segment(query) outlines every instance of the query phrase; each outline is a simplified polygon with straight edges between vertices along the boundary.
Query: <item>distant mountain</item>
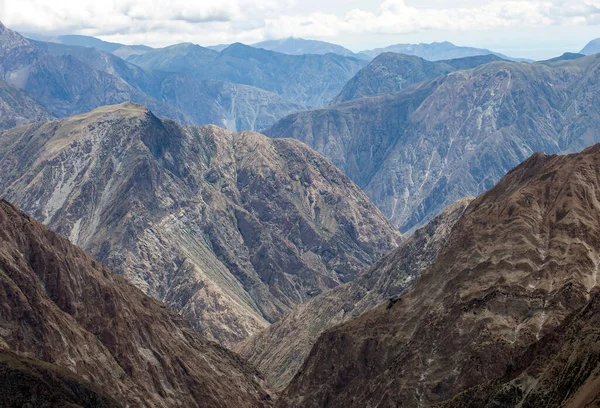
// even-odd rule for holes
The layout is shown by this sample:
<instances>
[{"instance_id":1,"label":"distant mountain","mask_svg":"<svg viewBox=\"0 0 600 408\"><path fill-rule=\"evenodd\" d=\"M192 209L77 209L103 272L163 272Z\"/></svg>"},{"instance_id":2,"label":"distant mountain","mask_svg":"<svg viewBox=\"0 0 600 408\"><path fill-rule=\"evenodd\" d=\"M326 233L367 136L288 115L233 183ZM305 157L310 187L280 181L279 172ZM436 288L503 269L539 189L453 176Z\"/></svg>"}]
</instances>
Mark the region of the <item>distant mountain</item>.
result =
<instances>
[{"instance_id":1,"label":"distant mountain","mask_svg":"<svg viewBox=\"0 0 600 408\"><path fill-rule=\"evenodd\" d=\"M12 86L4 81L0 80L0 130L6 129L23 124L32 122L45 121L52 119L53 117L46 109L25 92Z\"/></svg>"},{"instance_id":2,"label":"distant mountain","mask_svg":"<svg viewBox=\"0 0 600 408\"><path fill-rule=\"evenodd\" d=\"M253 44L251 44L252 47L265 49L291 55L298 55L313 54L324 55L330 53L336 54L344 56L361 57L344 47L336 44L320 41L289 37L289 38L273 40L269 40Z\"/></svg>"},{"instance_id":3,"label":"distant mountain","mask_svg":"<svg viewBox=\"0 0 600 408\"><path fill-rule=\"evenodd\" d=\"M338 96L331 101L332 105L367 96L397 92L411 85L438 77L455 71L473 68L494 61L502 61L498 56L490 55L468 57L452 60L433 62L414 56L386 52L378 56L352 78L344 87Z\"/></svg>"},{"instance_id":4,"label":"distant mountain","mask_svg":"<svg viewBox=\"0 0 600 408\"><path fill-rule=\"evenodd\" d=\"M210 339L229 345L241 340L279 319L293 307L318 294L352 279L363 269L394 249L400 241L400 234L373 205L362 191L326 159L297 141L271 139L259 134L247 132L235 134L216 127L184 127L170 120L161 120L141 106L128 103L98 109L86 114L62 120L25 126L0 133L0 167L7 169L0 181L0 195L17 203L38 219L86 250L150 295L164 301L191 321L196 329Z\"/></svg>"},{"instance_id":5,"label":"distant mountain","mask_svg":"<svg viewBox=\"0 0 600 408\"><path fill-rule=\"evenodd\" d=\"M91 36L74 35L47 36L36 34L25 34L25 37L35 40L73 46L78 46L92 48L102 51L112 53L122 58L132 55L139 54L152 50L152 48L144 45L128 45L117 43L107 42Z\"/></svg>"},{"instance_id":6,"label":"distant mountain","mask_svg":"<svg viewBox=\"0 0 600 408\"><path fill-rule=\"evenodd\" d=\"M600 38L593 40L586 45L580 52L582 54L586 55L590 55L598 53L600 53Z\"/></svg>"},{"instance_id":7,"label":"distant mountain","mask_svg":"<svg viewBox=\"0 0 600 408\"><path fill-rule=\"evenodd\" d=\"M268 392L258 372L238 356L203 338L178 314L170 310L162 303L150 298L75 246L5 201L0 199L0 263L2 270L0 277L0 328L2 335L2 350L0 354L0 388L3 406L68 407L118 407L122 406L167 407L216 407L220 406L263 407L270 405Z\"/></svg>"},{"instance_id":8,"label":"distant mountain","mask_svg":"<svg viewBox=\"0 0 600 408\"><path fill-rule=\"evenodd\" d=\"M304 107L271 92L248 86L215 81L199 80L185 74L147 70L125 61L110 53L93 48L29 40L10 30L4 29L4 35L0 34L0 43L7 51L0 59L0 69L4 70L6 80L17 87L29 92L39 104L46 107L53 116L63 117L88 111L108 103L124 102L130 100L145 104L155 109L160 116L171 118L185 124L215 124L233 131L265 129L281 118ZM4 123L9 123L7 115Z\"/></svg>"},{"instance_id":9,"label":"distant mountain","mask_svg":"<svg viewBox=\"0 0 600 408\"><path fill-rule=\"evenodd\" d=\"M333 54L321 55L288 55L236 43L229 46L219 53L206 48L191 44L182 44L155 50L141 55L129 57L129 61L147 69L184 73L196 79L207 80L215 80L251 86L273 92L290 101L306 107L325 106L333 97L337 95L347 81L359 70L366 65L365 61Z\"/></svg>"},{"instance_id":10,"label":"distant mountain","mask_svg":"<svg viewBox=\"0 0 600 408\"><path fill-rule=\"evenodd\" d=\"M232 44L217 44L219 45L209 46L204 47L218 52L220 52L231 45Z\"/></svg>"},{"instance_id":11,"label":"distant mountain","mask_svg":"<svg viewBox=\"0 0 600 408\"><path fill-rule=\"evenodd\" d=\"M341 285L298 306L280 321L234 347L234 349L258 367L267 377L270 383L278 390L284 389L294 377L320 335L325 331L339 324L350 320L392 298L402 295L414 284L421 272L433 263L455 224L460 218L472 198L465 198L446 209L426 226L418 230L396 250L362 273L351 282Z\"/></svg>"},{"instance_id":12,"label":"distant mountain","mask_svg":"<svg viewBox=\"0 0 600 408\"><path fill-rule=\"evenodd\" d=\"M169 117L185 123L191 123L190 119L182 112L150 96L130 84L120 77L104 71L95 69L72 55L52 55L38 48L30 41L0 23L0 79L26 92L54 116L63 117L88 111L102 105L132 101L151 107L161 116Z\"/></svg>"},{"instance_id":13,"label":"distant mountain","mask_svg":"<svg viewBox=\"0 0 600 408\"><path fill-rule=\"evenodd\" d=\"M507 174L497 185L473 201L453 228L436 259L404 295L391 298L377 307L322 334L297 374L278 401L278 407L391 407L400 405L407 408L426 407L592 407L600 397L598 382L599 319L600 301L598 274L600 259L600 144L577 154L562 156L548 156L537 153Z\"/></svg>"},{"instance_id":14,"label":"distant mountain","mask_svg":"<svg viewBox=\"0 0 600 408\"><path fill-rule=\"evenodd\" d=\"M389 218L405 232L424 223L460 197L479 194L492 186L508 171L535 151L554 153L577 151L600 140L600 116L596 107L600 105L600 56L589 56L571 61L529 64L503 61L490 63L471 70L458 71L430 81L414 85L394 94L363 98L326 108L296 113L281 120L265 133L272 137L294 138L306 143L328 157L360 186Z\"/></svg>"},{"instance_id":15,"label":"distant mountain","mask_svg":"<svg viewBox=\"0 0 600 408\"><path fill-rule=\"evenodd\" d=\"M550 59L539 62L551 62L566 61L570 61L575 60L581 58L585 56L584 54L575 53L571 53L567 52L568 53L561 54L563 55Z\"/></svg>"},{"instance_id":16,"label":"distant mountain","mask_svg":"<svg viewBox=\"0 0 600 408\"><path fill-rule=\"evenodd\" d=\"M414 55L430 61L446 60L467 57L492 54L506 60L514 60L504 55L489 50L470 47L457 46L449 42L435 42L428 44L424 43L416 44L399 44L393 45L383 48L378 48L371 50L362 51L360 53L373 58L385 52L391 52L409 55Z\"/></svg>"}]
</instances>

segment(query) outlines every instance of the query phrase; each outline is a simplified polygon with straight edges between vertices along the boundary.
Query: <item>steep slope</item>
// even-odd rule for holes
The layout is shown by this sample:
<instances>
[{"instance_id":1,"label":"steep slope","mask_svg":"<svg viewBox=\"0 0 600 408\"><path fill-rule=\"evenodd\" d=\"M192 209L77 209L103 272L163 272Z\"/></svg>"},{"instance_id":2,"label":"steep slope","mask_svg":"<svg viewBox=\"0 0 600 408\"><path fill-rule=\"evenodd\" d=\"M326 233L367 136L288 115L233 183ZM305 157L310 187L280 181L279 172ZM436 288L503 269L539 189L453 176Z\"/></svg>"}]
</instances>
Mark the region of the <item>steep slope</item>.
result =
<instances>
[{"instance_id":1,"label":"steep slope","mask_svg":"<svg viewBox=\"0 0 600 408\"><path fill-rule=\"evenodd\" d=\"M65 407L79 407L118 408L123 407L97 387L67 369L40 361L19 356L6 350L0 349L0 396L2 400L2 405L6 407L37 407L42 408Z\"/></svg>"},{"instance_id":2,"label":"steep slope","mask_svg":"<svg viewBox=\"0 0 600 408\"><path fill-rule=\"evenodd\" d=\"M300 367L321 333L334 326L351 319L391 298L401 295L412 285L422 270L429 266L436 258L447 237L469 203L473 199L468 198L459 201L448 208L425 227L417 231L395 251L364 272L351 282L337 287L297 307L280 321L234 347L234 349L258 367L267 377L272 385L280 390L286 387Z\"/></svg>"},{"instance_id":3,"label":"steep slope","mask_svg":"<svg viewBox=\"0 0 600 408\"><path fill-rule=\"evenodd\" d=\"M100 106L128 101L140 103L150 107L160 115L169 117L185 123L190 122L183 113L145 94L117 76L94 69L90 66L71 56L52 56L35 47L32 43L17 33L8 29L0 22L0 79L26 92L56 117L63 117L88 111Z\"/></svg>"},{"instance_id":4,"label":"steep slope","mask_svg":"<svg viewBox=\"0 0 600 408\"><path fill-rule=\"evenodd\" d=\"M590 55L598 53L600 53L600 38L590 41L580 52L580 53L586 55Z\"/></svg>"},{"instance_id":5,"label":"steep slope","mask_svg":"<svg viewBox=\"0 0 600 408\"><path fill-rule=\"evenodd\" d=\"M600 56L588 56L577 60L530 64L507 62L493 62L471 70L454 72L444 77L415 85L395 94L364 98L321 109L294 114L277 122L266 134L272 137L294 138L303 141L329 158L358 184L390 219L404 231L409 231L422 224L460 197L479 194L494 185L506 172L536 151L555 153L577 151L600 140L598 106L600 102Z\"/></svg>"},{"instance_id":6,"label":"steep slope","mask_svg":"<svg viewBox=\"0 0 600 408\"><path fill-rule=\"evenodd\" d=\"M470 69L490 62L502 60L494 55L487 55L461 58L453 60L434 62L428 61L419 57L388 52L379 55L364 68L357 73L344 87L338 96L332 100L331 105L337 104L367 96L397 92L411 85L438 77L459 70Z\"/></svg>"},{"instance_id":7,"label":"steep slope","mask_svg":"<svg viewBox=\"0 0 600 408\"><path fill-rule=\"evenodd\" d=\"M264 49L290 55L300 55L311 54L324 55L330 53L346 56L360 57L348 49L342 46L336 44L320 41L289 37L290 38L263 41L258 43L252 44L252 47Z\"/></svg>"},{"instance_id":8,"label":"steep slope","mask_svg":"<svg viewBox=\"0 0 600 408\"><path fill-rule=\"evenodd\" d=\"M564 156L548 156L538 153L513 170L493 188L473 201L453 229L438 257L406 294L328 331L320 337L298 374L286 390L281 406L395 406L418 407L448 400L458 393L509 376L531 357L532 346L568 321L569 317L588 303L597 287L600 239L600 145L596 145L579 154ZM522 383L523 387L536 387L534 378ZM537 370L535 376L544 377L545 373ZM565 388L560 391L564 395L572 390Z\"/></svg>"},{"instance_id":9,"label":"steep slope","mask_svg":"<svg viewBox=\"0 0 600 408\"><path fill-rule=\"evenodd\" d=\"M37 392L52 391L59 397L74 391L82 398L88 398L89 406L116 406L93 389L101 388L103 392L126 406L167 407L186 406L195 407L268 406L268 396L256 371L237 356L199 336L182 317L166 308L164 304L150 298L61 237L6 202L0 201L0 210L0 348L50 364L45 364L9 357L7 374L5 363L0 364L0 372L15 380L11 365L21 371L19 391L28 386ZM56 387L48 389L53 380ZM11 385L3 382L2 389ZM76 378L84 378L85 384Z\"/></svg>"},{"instance_id":10,"label":"steep slope","mask_svg":"<svg viewBox=\"0 0 600 408\"><path fill-rule=\"evenodd\" d=\"M52 119L52 115L25 92L14 87L4 81L0 80L0 130L7 129L19 125L31 122L44 121Z\"/></svg>"},{"instance_id":11,"label":"steep slope","mask_svg":"<svg viewBox=\"0 0 600 408\"><path fill-rule=\"evenodd\" d=\"M339 92L347 81L359 70L366 65L366 61L359 60L355 58L331 54L323 55L288 55L235 43L218 53L209 49L190 44L183 44L156 50L138 56L130 57L129 61L147 69L159 69L171 72L187 73L197 79L221 81L252 86L276 93L289 100L307 107L325 106Z\"/></svg>"},{"instance_id":12,"label":"steep slope","mask_svg":"<svg viewBox=\"0 0 600 408\"><path fill-rule=\"evenodd\" d=\"M300 110L303 106L288 101L276 94L253 87L216 81L206 81L195 79L188 75L146 70L123 60L109 53L90 48L37 41L32 41L35 47L55 57L72 57L97 70L117 77L146 95L167 104L175 111L186 117L186 122L197 124L215 124L233 131L244 130L260 130L269 127L279 119L293 112ZM178 116L166 115L177 120Z\"/></svg>"},{"instance_id":13,"label":"steep slope","mask_svg":"<svg viewBox=\"0 0 600 408\"><path fill-rule=\"evenodd\" d=\"M393 45L383 48L361 51L361 54L367 55L372 58L374 58L383 53L390 52L417 56L430 61L437 61L476 56L493 54L503 59L509 60L513 59L506 56L489 50L470 47L457 46L449 42L436 42L428 44L426 43L414 44L399 44Z\"/></svg>"},{"instance_id":14,"label":"steep slope","mask_svg":"<svg viewBox=\"0 0 600 408\"><path fill-rule=\"evenodd\" d=\"M202 334L225 345L241 340L279 318L294 306L323 291L353 279L356 274L397 246L400 235L357 187L328 161L299 142L286 140L273 140L254 133L233 134L217 127L183 127L171 121L159 119L139 105L125 104L101 108L85 115L0 133L0 165L8 169L0 181L0 193L90 253L149 294L164 301L187 317Z\"/></svg>"}]
</instances>

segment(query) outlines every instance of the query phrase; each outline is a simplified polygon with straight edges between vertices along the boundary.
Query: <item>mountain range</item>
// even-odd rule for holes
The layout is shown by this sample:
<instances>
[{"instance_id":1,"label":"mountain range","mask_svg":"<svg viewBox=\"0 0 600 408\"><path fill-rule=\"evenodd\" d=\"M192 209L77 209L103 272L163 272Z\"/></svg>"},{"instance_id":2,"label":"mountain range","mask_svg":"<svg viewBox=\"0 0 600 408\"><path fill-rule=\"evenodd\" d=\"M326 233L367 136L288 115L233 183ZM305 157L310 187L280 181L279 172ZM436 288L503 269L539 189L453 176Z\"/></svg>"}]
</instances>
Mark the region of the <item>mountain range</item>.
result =
<instances>
[{"instance_id":1,"label":"mountain range","mask_svg":"<svg viewBox=\"0 0 600 408\"><path fill-rule=\"evenodd\" d=\"M363 189L388 218L403 231L410 231L431 219L445 207L464 196L477 195L490 188L513 167L537 151L549 153L574 152L599 141L597 107L600 102L598 88L600 73L600 56L594 55L579 59L531 64L505 61L492 62L470 70L459 71L414 85L395 93L357 99L333 106L293 114L281 120L264 133L271 137L293 138L304 142L328 157ZM357 94L370 92L369 83L388 81L386 69L367 69L373 73L363 90L354 90Z\"/></svg>"},{"instance_id":2,"label":"mountain range","mask_svg":"<svg viewBox=\"0 0 600 408\"><path fill-rule=\"evenodd\" d=\"M393 298L357 318L337 326L322 334L278 403L279 407L407 406L489 407L544 406L548 407L587 406L597 400L598 342L595 312L598 306L598 275L600 231L600 144L577 154L561 157L536 154L514 169L494 187L471 202L451 231L436 259L403 296Z\"/></svg>"},{"instance_id":3,"label":"mountain range","mask_svg":"<svg viewBox=\"0 0 600 408\"><path fill-rule=\"evenodd\" d=\"M58 121L37 123L0 132L0 165L8 170L0 180L0 194L65 236L148 294L165 302L191 321L194 327L207 338L230 346L280 318L294 306L330 288L351 280L363 269L394 249L401 240L400 234L382 215L361 190L327 160L301 143L291 140L274 140L255 133L234 134L216 127L184 127L172 121L159 119L144 107L129 103L96 109L90 113Z\"/></svg>"},{"instance_id":4,"label":"mountain range","mask_svg":"<svg viewBox=\"0 0 600 408\"><path fill-rule=\"evenodd\" d=\"M487 49L474 48L472 47L457 46L450 42L440 42L413 44L399 44L387 46L387 47L361 51L360 54L369 56L371 59L383 53L390 52L417 56L429 61L434 61L445 60L468 57L486 55L495 55L502 59L509 60L513 59L500 53L496 53Z\"/></svg>"},{"instance_id":5,"label":"mountain range","mask_svg":"<svg viewBox=\"0 0 600 408\"><path fill-rule=\"evenodd\" d=\"M160 116L170 118L184 124L215 124L233 131L265 129L286 115L304 108L326 105L341 89L347 80L367 62L334 55L291 56L239 45L230 46L221 53L190 44L182 44L162 49L144 49L142 56L130 51L128 55L118 54L119 44L107 43L89 37L61 37L61 41L68 44L28 40L0 24L0 79L25 92L56 117L66 117L86 112L101 106L130 101L148 106ZM119 58L115 53L143 66L136 65Z\"/></svg>"}]
</instances>

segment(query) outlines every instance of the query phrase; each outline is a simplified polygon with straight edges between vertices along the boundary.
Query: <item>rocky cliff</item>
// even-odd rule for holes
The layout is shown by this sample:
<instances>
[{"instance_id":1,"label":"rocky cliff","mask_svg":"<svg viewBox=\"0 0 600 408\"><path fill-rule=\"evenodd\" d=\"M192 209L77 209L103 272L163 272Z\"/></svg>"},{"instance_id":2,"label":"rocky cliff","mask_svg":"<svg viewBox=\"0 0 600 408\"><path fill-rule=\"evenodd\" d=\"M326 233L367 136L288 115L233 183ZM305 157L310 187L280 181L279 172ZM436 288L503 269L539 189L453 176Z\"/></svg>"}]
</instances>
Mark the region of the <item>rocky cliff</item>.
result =
<instances>
[{"instance_id":1,"label":"rocky cliff","mask_svg":"<svg viewBox=\"0 0 600 408\"><path fill-rule=\"evenodd\" d=\"M290 140L274 140L255 133L234 134L216 127L183 127L171 121L159 119L140 105L125 104L100 108L90 113L59 121L35 124L0 133L0 165L7 170L0 182L1 194L80 246L150 295L164 301L188 318L202 334L225 345L241 340L280 318L293 307L330 288L351 280L363 269L394 249L400 241L400 235L368 199L362 191L327 160L301 143Z\"/></svg>"},{"instance_id":2,"label":"rocky cliff","mask_svg":"<svg viewBox=\"0 0 600 408\"><path fill-rule=\"evenodd\" d=\"M508 171L537 150L548 154L578 151L600 140L597 106L600 102L600 57L596 55L574 60L531 64L508 62L493 62L471 70L454 72L441 78L418 84L394 94L359 99L335 106L294 114L280 121L265 133L270 136L293 138L303 141L328 157L360 186L389 218L404 231L409 231L422 224L460 197L479 194L494 185Z\"/></svg>"},{"instance_id":3,"label":"rocky cliff","mask_svg":"<svg viewBox=\"0 0 600 408\"><path fill-rule=\"evenodd\" d=\"M451 400L456 394L470 390L482 400L463 398L464 403L486 401L477 390L491 383L507 381L522 374L521 381L514 381L515 393L508 392L504 397L537 401L553 401L546 406L558 406L577 392L597 393L598 388L592 386L598 363L592 313L597 304L593 293L597 290L600 238L600 144L581 153L567 156L547 156L538 153L513 170L493 188L473 201L453 229L438 257L406 294L324 333L285 392L280 406L341 406L420 407ZM506 399L493 399L488 406L521 406ZM535 357L554 360L544 372L535 361ZM568 333L558 342L550 343L549 337L562 331ZM528 394L529 390L537 390L540 400Z\"/></svg>"},{"instance_id":4,"label":"rocky cliff","mask_svg":"<svg viewBox=\"0 0 600 408\"><path fill-rule=\"evenodd\" d=\"M297 307L280 321L239 344L235 345L233 349L253 363L266 375L272 385L279 390L285 388L296 373L321 333L336 325L357 317L362 313L375 307L387 300L401 295L414 283L422 271L434 261L456 222L462 215L471 198L465 198L451 206L424 227L418 230L397 249L360 275L351 282L339 286Z\"/></svg>"},{"instance_id":5,"label":"rocky cliff","mask_svg":"<svg viewBox=\"0 0 600 408\"><path fill-rule=\"evenodd\" d=\"M115 407L120 405L135 407L264 407L270 405L270 398L257 371L232 353L198 335L181 316L170 310L162 303L150 298L63 238L4 201L0 201L0 328L0 390L3 395L3 404L12 400L16 405L27 402L36 406L92 406Z\"/></svg>"}]
</instances>

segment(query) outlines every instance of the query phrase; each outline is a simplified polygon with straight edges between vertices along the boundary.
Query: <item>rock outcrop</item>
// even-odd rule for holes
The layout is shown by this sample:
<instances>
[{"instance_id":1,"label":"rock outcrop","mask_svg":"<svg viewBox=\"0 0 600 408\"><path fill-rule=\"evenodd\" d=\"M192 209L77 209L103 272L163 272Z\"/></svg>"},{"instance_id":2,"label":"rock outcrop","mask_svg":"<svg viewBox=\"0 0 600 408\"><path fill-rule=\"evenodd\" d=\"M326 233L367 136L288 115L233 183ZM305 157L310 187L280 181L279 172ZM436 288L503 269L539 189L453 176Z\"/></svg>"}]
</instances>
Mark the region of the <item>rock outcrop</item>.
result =
<instances>
[{"instance_id":1,"label":"rock outcrop","mask_svg":"<svg viewBox=\"0 0 600 408\"><path fill-rule=\"evenodd\" d=\"M272 140L260 134L247 132L235 134L216 127L183 127L169 120L160 120L140 105L124 104L100 108L87 114L58 121L34 124L0 133L0 165L7 170L0 179L0 193L125 277L148 294L165 302L188 318L205 337L227 345L241 340L279 319L293 307L326 290L353 279L363 269L394 249L400 241L400 234L375 207L361 190L321 155L295 140Z\"/></svg>"},{"instance_id":2,"label":"rock outcrop","mask_svg":"<svg viewBox=\"0 0 600 408\"><path fill-rule=\"evenodd\" d=\"M0 201L0 350L0 391L3 395L2 405L11 400L16 404L28 403L38 406L89 406L112 407L122 406L141 407L265 407L270 405L270 397L258 372L238 356L203 338L177 313L168 309L164 304L147 296L68 241L4 201Z\"/></svg>"},{"instance_id":3,"label":"rock outcrop","mask_svg":"<svg viewBox=\"0 0 600 408\"><path fill-rule=\"evenodd\" d=\"M459 393L473 391L461 400L474 406L521 406L509 401L524 400L547 406L562 406L562 402L583 392L587 401L597 398L598 387L593 385L598 367L597 341L594 312L597 300L600 235L600 144L578 154L563 156L547 156L538 153L513 170L493 188L473 201L453 229L438 257L406 294L324 333L285 392L280 405L309 407L390 406L420 407L451 400ZM512 384L514 391L487 405L484 388L495 382L507 382L520 375Z\"/></svg>"},{"instance_id":4,"label":"rock outcrop","mask_svg":"<svg viewBox=\"0 0 600 408\"><path fill-rule=\"evenodd\" d=\"M320 334L333 326L357 317L362 313L376 307L386 300L402 295L416 280L422 271L434 261L456 222L462 215L471 198L465 198L452 205L423 228L418 230L397 249L360 275L353 281L337 287L297 307L280 321L241 343L234 346L235 350L254 364L266 375L270 383L278 390L285 388L301 366Z\"/></svg>"}]
</instances>

